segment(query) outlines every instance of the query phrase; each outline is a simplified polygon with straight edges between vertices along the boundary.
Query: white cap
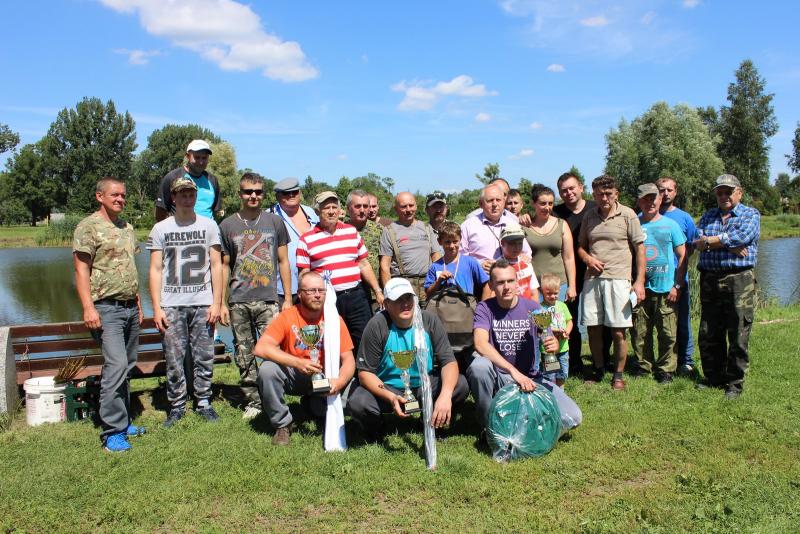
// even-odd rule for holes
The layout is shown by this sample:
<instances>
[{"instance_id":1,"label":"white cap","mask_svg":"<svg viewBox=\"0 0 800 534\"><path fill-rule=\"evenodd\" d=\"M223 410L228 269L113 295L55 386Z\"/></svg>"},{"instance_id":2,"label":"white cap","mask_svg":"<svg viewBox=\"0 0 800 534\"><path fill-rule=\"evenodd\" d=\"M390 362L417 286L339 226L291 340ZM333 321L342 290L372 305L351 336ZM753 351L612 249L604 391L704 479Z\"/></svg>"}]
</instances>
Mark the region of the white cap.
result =
<instances>
[{"instance_id":1,"label":"white cap","mask_svg":"<svg viewBox=\"0 0 800 534\"><path fill-rule=\"evenodd\" d=\"M208 151L210 155L212 152L209 144L204 140L192 140L187 147L186 152L191 152Z\"/></svg>"},{"instance_id":2,"label":"white cap","mask_svg":"<svg viewBox=\"0 0 800 534\"><path fill-rule=\"evenodd\" d=\"M409 281L403 278L391 278L386 284L383 291L385 298L394 301L398 300L402 296L406 294L415 295L415 291Z\"/></svg>"}]
</instances>

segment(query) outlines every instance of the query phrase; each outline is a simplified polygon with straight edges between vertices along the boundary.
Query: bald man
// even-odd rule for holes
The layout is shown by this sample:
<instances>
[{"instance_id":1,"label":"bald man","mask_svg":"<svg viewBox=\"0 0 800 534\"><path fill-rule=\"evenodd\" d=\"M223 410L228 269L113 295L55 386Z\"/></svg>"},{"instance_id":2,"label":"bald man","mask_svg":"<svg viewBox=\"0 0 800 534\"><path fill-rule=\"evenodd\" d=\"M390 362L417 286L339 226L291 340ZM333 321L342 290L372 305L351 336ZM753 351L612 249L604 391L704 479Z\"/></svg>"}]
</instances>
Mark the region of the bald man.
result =
<instances>
[{"instance_id":1,"label":"bald man","mask_svg":"<svg viewBox=\"0 0 800 534\"><path fill-rule=\"evenodd\" d=\"M429 227L416 219L417 206L415 196L408 192L400 192L395 199L395 208L398 218L387 227L381 235L379 251L380 261L380 279L383 286L393 277L404 277L412 284L421 303L425 303L424 281L430 265L442 256L442 249Z\"/></svg>"}]
</instances>

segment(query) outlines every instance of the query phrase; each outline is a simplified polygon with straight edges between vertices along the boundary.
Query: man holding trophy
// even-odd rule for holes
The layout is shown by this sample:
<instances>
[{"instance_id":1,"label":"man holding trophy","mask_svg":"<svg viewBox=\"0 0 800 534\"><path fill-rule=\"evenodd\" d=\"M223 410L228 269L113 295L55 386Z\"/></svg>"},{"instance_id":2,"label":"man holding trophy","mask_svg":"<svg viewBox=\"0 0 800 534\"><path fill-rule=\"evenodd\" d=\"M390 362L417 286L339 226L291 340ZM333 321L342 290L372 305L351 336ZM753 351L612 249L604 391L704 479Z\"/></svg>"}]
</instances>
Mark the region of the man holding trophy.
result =
<instances>
[{"instance_id":1,"label":"man holding trophy","mask_svg":"<svg viewBox=\"0 0 800 534\"><path fill-rule=\"evenodd\" d=\"M344 321L337 315L339 323L339 346L341 362L337 378L326 376L323 342L326 330L323 312L326 296L325 282L320 274L313 272L301 273L298 287L299 303L280 313L266 329L256 345L253 354L265 360L259 368L257 381L263 407L275 431L272 442L276 445L288 445L292 428L292 417L284 398L285 393L296 395L310 395L310 404L313 414L318 417L324 417L326 413L326 396L337 395L344 391L352 378L355 370L352 341Z\"/></svg>"},{"instance_id":2,"label":"man holding trophy","mask_svg":"<svg viewBox=\"0 0 800 534\"><path fill-rule=\"evenodd\" d=\"M446 427L451 421L453 404L462 404L470 392L466 380L461 376L443 325L435 315L416 306L414 289L409 281L403 278L392 278L384 287L384 310L375 315L366 326L358 352L357 364L359 384L352 389L348 401L351 416L361 427L367 441L378 442L383 438L382 414L392 412L401 418L419 412L422 406L421 379L416 361L419 350L429 354L426 365L433 404L430 420L434 428ZM414 326L414 313L421 313L425 347L416 346L417 338Z\"/></svg>"}]
</instances>

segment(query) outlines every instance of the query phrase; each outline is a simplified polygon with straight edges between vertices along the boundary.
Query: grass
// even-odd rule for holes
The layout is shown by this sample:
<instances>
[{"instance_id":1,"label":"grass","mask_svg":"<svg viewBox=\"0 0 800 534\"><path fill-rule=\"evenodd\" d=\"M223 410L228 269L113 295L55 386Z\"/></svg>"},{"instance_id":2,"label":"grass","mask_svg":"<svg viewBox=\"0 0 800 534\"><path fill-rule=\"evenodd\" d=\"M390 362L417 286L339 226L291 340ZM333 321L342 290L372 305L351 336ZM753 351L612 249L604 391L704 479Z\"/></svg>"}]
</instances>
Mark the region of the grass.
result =
<instances>
[{"instance_id":1,"label":"grass","mask_svg":"<svg viewBox=\"0 0 800 534\"><path fill-rule=\"evenodd\" d=\"M192 415L168 432L159 426L165 417L162 379L135 381L135 404L143 407L136 421L149 429L129 453L113 455L100 451L97 430L88 423L68 423L28 429L20 413L0 438L0 531L210 531L334 532L347 530L377 532L445 531L696 532L796 532L800 526L800 413L794 392L800 377L800 306L760 309L751 339L752 364L744 394L738 401L726 402L721 391L697 391L687 378L662 387L647 379L630 379L626 392L613 393L607 383L592 388L570 379L566 389L584 410L584 423L544 458L497 464L477 442L470 401L447 438L439 443L439 470L427 472L422 455L422 435L414 423L400 424L384 446L364 444L355 430L348 428L351 449L344 453L325 453L315 424L305 421L287 449L271 446L269 424L262 418L247 424L228 402L236 389L237 371L229 366L215 369L216 407L223 419L213 426Z\"/></svg>"},{"instance_id":2,"label":"grass","mask_svg":"<svg viewBox=\"0 0 800 534\"><path fill-rule=\"evenodd\" d=\"M770 239L786 237L795 237L800 236L800 215L796 214L783 214L774 216L763 216L761 220L761 239Z\"/></svg>"}]
</instances>

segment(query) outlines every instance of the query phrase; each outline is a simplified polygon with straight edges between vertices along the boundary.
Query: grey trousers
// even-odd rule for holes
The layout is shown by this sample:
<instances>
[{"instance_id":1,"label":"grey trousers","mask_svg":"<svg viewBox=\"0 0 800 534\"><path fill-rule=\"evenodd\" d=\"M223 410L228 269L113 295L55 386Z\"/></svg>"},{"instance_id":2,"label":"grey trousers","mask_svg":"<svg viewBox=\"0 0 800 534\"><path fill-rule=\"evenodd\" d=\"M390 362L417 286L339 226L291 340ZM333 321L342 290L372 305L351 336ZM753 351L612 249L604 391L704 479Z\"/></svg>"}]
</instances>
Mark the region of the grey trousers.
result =
<instances>
[{"instance_id":1,"label":"grey trousers","mask_svg":"<svg viewBox=\"0 0 800 534\"><path fill-rule=\"evenodd\" d=\"M300 372L296 369L284 367L272 361L264 360L259 367L257 382L263 409L267 414L271 424L274 429L282 428L292 423L293 419L285 400L285 394L298 395L309 395L311 410L316 417L325 417L327 406L326 396L320 395L311 395L312 391L311 377Z\"/></svg>"},{"instance_id":2,"label":"grey trousers","mask_svg":"<svg viewBox=\"0 0 800 534\"><path fill-rule=\"evenodd\" d=\"M191 357L193 361L193 382L195 398L199 401L210 399L214 357L213 336L213 327L206 322L207 306L184 306L180 307L167 307L163 308L169 325L163 336L164 353L167 366L167 397L173 409L184 409L188 398L184 362L187 352L187 347L191 347Z\"/></svg>"},{"instance_id":3,"label":"grey trousers","mask_svg":"<svg viewBox=\"0 0 800 534\"><path fill-rule=\"evenodd\" d=\"M92 331L92 335L100 346L104 360L102 370L99 405L99 416L102 430L100 438L104 441L112 434L125 433L130 422L129 407L129 375L136 363L138 346L139 330L138 308L134 306L128 307L112 304L99 303L95 305L102 323L102 329Z\"/></svg>"},{"instance_id":4,"label":"grey trousers","mask_svg":"<svg viewBox=\"0 0 800 534\"><path fill-rule=\"evenodd\" d=\"M514 382L509 374L498 372L489 359L477 355L467 370L466 374L470 389L475 400L478 420L482 428L486 427L490 406L494 396L501 387ZM543 378L539 377L534 380L540 387L544 387L553 394L560 410L561 416L562 433L578 426L582 421L582 412L575 402L558 386Z\"/></svg>"}]
</instances>

